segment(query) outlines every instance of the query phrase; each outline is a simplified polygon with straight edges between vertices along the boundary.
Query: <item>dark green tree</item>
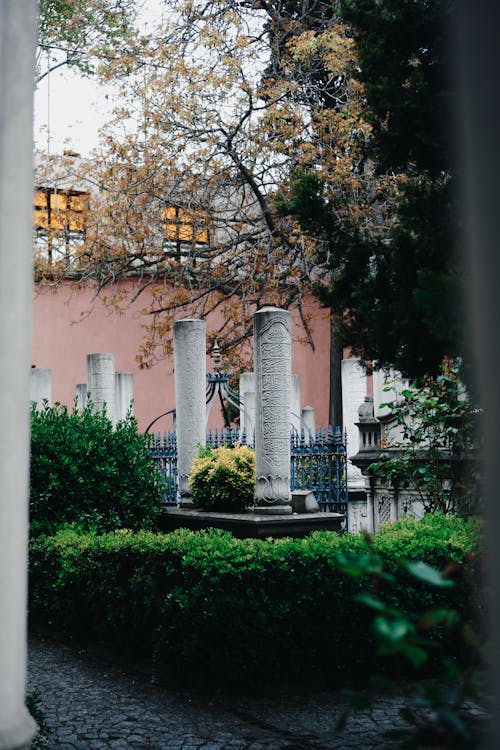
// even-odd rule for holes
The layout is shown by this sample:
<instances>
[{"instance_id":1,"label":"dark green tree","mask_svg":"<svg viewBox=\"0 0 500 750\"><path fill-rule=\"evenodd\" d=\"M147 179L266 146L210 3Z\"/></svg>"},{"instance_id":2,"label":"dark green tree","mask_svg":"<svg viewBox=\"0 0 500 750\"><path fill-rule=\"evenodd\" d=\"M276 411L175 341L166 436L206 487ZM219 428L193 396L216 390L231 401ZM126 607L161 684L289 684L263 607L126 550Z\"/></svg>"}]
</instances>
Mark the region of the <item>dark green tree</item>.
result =
<instances>
[{"instance_id":1,"label":"dark green tree","mask_svg":"<svg viewBox=\"0 0 500 750\"><path fill-rule=\"evenodd\" d=\"M352 285L352 302L346 306L350 314L342 318L345 334L356 350L366 358L375 358L381 364L394 366L413 377L437 373L443 358L464 355L462 286L465 275L457 248L459 217L456 194L451 125L453 112L453 95L450 72L451 50L449 40L453 2L445 0L341 0L343 17L353 30L359 58L358 74L365 86L367 102L366 117L371 124L370 153L378 171L404 173L393 215L394 221L386 238L369 241L358 281L344 278L340 280L340 296L334 281L329 291L331 304L345 303L346 290L341 287L348 279Z\"/></svg>"},{"instance_id":2,"label":"dark green tree","mask_svg":"<svg viewBox=\"0 0 500 750\"><path fill-rule=\"evenodd\" d=\"M366 105L363 115L372 130L362 143L366 160L358 164L361 177L372 176L373 190L366 193L373 206L369 231L360 222L339 221L339 206L334 202L328 182L302 170L291 177L289 195L281 202L281 209L295 217L303 230L318 239L318 259L325 272L315 287L319 297L333 312L338 338L366 361L376 360L379 366L394 366L413 379L438 372L444 357L464 356L464 312L461 304L465 274L457 246L458 213L451 130L453 93L450 85L448 32L452 4L443 0L342 0L341 13L355 39L358 62L352 73L364 86ZM377 178L395 179L397 188L389 200L377 189Z\"/></svg>"}]
</instances>

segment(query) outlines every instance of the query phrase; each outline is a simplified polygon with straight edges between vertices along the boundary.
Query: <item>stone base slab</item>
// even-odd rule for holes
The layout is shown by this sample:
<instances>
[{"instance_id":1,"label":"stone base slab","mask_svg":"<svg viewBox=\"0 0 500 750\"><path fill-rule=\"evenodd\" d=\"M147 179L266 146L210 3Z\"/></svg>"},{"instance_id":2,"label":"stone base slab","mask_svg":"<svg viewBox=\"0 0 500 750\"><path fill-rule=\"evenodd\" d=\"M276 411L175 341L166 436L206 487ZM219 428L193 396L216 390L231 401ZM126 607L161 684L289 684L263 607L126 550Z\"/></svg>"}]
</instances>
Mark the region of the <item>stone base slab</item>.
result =
<instances>
[{"instance_id":1,"label":"stone base slab","mask_svg":"<svg viewBox=\"0 0 500 750\"><path fill-rule=\"evenodd\" d=\"M217 528L229 531L238 538L297 537L302 537L316 530L339 531L345 515L334 513L294 513L283 515L264 515L251 511L244 513L219 513L173 507L167 509L160 518L160 527L162 531L167 532L180 528L187 528L191 530L198 530L210 528Z\"/></svg>"}]
</instances>

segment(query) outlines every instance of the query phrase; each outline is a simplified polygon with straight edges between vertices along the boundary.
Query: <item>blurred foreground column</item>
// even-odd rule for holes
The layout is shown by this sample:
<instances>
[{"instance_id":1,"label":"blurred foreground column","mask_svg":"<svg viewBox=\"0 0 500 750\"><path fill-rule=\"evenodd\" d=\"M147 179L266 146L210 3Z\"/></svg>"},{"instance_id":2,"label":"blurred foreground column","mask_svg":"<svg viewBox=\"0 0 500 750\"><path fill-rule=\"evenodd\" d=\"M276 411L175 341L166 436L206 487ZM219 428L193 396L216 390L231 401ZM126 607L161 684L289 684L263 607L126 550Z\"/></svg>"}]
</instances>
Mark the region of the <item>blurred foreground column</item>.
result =
<instances>
[{"instance_id":1,"label":"blurred foreground column","mask_svg":"<svg viewBox=\"0 0 500 750\"><path fill-rule=\"evenodd\" d=\"M36 727L25 707L27 640L26 630L27 600L28 477L30 436L29 407L31 357L32 269L33 140L32 135L34 69L37 4L34 0L3 0L0 4L0 344L3 364L0 370L0 470L1 489L0 500L0 750L17 750L28 747Z\"/></svg>"},{"instance_id":2,"label":"blurred foreground column","mask_svg":"<svg viewBox=\"0 0 500 750\"><path fill-rule=\"evenodd\" d=\"M256 393L256 414L255 437L256 465L255 512L259 514L291 514L290 469L290 418L292 385L291 368L291 315L288 311L267 306L254 314L254 362Z\"/></svg>"},{"instance_id":3,"label":"blurred foreground column","mask_svg":"<svg viewBox=\"0 0 500 750\"><path fill-rule=\"evenodd\" d=\"M205 321L197 319L184 319L174 322L174 356L177 442L180 507L192 507L191 492L188 481L193 461L198 456L198 448L205 445L206 419L206 326Z\"/></svg>"},{"instance_id":4,"label":"blurred foreground column","mask_svg":"<svg viewBox=\"0 0 500 750\"><path fill-rule=\"evenodd\" d=\"M490 674L488 706L493 718L488 747L495 750L500 746L500 544L500 508L498 488L498 446L500 442L500 402L498 380L500 365L500 296L498 291L500 275L499 230L500 204L500 141L498 96L491 94L498 89L500 60L498 44L498 30L500 26L500 3L489 0L477 0L473 3L462 0L458 5L457 43L454 62L461 94L460 127L462 194L465 198L465 232L463 238L467 252L464 259L467 263L466 276L469 282L469 295L467 309L471 318L469 329L469 359L475 366L475 384L484 412L482 427L484 450L485 531L487 544L487 563L484 567L486 580L488 629L487 664Z\"/></svg>"}]
</instances>

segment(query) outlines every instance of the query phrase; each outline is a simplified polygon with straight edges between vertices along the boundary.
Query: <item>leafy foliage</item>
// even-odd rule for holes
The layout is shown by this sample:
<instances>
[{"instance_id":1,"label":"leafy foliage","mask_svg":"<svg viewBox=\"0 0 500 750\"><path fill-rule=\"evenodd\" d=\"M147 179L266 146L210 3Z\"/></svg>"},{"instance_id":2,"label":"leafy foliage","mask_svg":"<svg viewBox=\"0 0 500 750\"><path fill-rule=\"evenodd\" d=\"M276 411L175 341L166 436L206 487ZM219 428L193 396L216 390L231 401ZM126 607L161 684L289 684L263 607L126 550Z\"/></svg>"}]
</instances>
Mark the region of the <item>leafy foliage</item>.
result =
<instances>
[{"instance_id":1,"label":"leafy foliage","mask_svg":"<svg viewBox=\"0 0 500 750\"><path fill-rule=\"evenodd\" d=\"M385 584L394 582L394 570L404 571L416 582L424 584L429 591L433 588L450 589L456 585L450 574L456 574L457 566L448 566L442 571L424 562L399 559L396 568L389 571L386 564L375 554L362 556L356 555L345 562L344 569L354 576L367 575L371 581L371 589L357 596L357 600L372 610L374 617L372 626L377 640L377 650L380 656L408 663L418 670L431 661L438 666L436 679L419 682L417 696L400 710L407 726L387 733L389 739L398 741L397 747L406 748L437 747L468 750L478 747L486 728L486 710L482 714L467 715L466 704L472 701L479 705L484 704L484 697L476 676L477 669L484 664L482 626L472 606L474 599L470 576L468 577L471 600L467 611L459 613L449 601L438 607L432 605L423 611L414 604L419 599L411 599L410 606L402 607L400 602L388 601L380 592L382 580ZM383 686L384 692L397 690L397 683L371 676L370 682L373 700ZM450 659L445 646L452 639L458 639L459 649L464 657L460 662ZM355 692L352 696L354 707L360 698ZM341 724L345 723L347 715L343 715Z\"/></svg>"},{"instance_id":2,"label":"leafy foliage","mask_svg":"<svg viewBox=\"0 0 500 750\"><path fill-rule=\"evenodd\" d=\"M211 510L225 512L242 512L253 502L255 479L255 455L254 450L246 446L227 447L223 446L218 448L204 448L200 450L200 454L194 461L189 481L195 506L207 511Z\"/></svg>"},{"instance_id":3,"label":"leafy foliage","mask_svg":"<svg viewBox=\"0 0 500 750\"><path fill-rule=\"evenodd\" d=\"M40 705L41 699L38 693L34 692L30 692L26 697L25 703L28 710L38 725L38 730L30 745L30 750L50 750L50 735L51 733L45 716Z\"/></svg>"},{"instance_id":4,"label":"leafy foliage","mask_svg":"<svg viewBox=\"0 0 500 750\"><path fill-rule=\"evenodd\" d=\"M69 412L67 407L60 404L51 407L47 404L38 411L34 405L32 412L30 510L32 531L49 533L66 523L75 522L83 529L93 529L100 532L123 527L134 529L155 528L155 521L161 509L162 481L149 454L144 436L138 434L135 420L131 417L119 422L115 428L104 412L94 413L91 403L81 411Z\"/></svg>"},{"instance_id":5,"label":"leafy foliage","mask_svg":"<svg viewBox=\"0 0 500 750\"><path fill-rule=\"evenodd\" d=\"M77 68L81 74L89 75L96 72L100 62L107 58L115 58L124 42L131 43L133 36L132 23L135 17L135 4L133 0L40 0L39 17L39 47L37 59L37 78L39 82L52 71L64 65ZM45 63L46 69L41 70Z\"/></svg>"},{"instance_id":6,"label":"leafy foliage","mask_svg":"<svg viewBox=\"0 0 500 750\"><path fill-rule=\"evenodd\" d=\"M358 143L358 149L379 176L371 179L375 196L374 207L387 216L379 227L372 221L363 232L358 221L349 232L331 231L337 213L326 192L319 212L328 217L319 232L330 261L330 276L319 280L318 294L334 313L339 334L366 361L376 359L381 366L393 366L413 379L437 372L444 357L465 356L463 298L466 275L457 247L456 233L460 223L450 145L451 91L447 73L449 46L447 36L453 5L442 0L403 2L396 0L342 0L342 18L350 27L358 62L351 72L362 84L366 103L360 114L369 135ZM297 219L307 232L311 230L310 207L306 204L297 212ZM394 192L383 194L377 186L381 177L393 174Z\"/></svg>"},{"instance_id":7,"label":"leafy foliage","mask_svg":"<svg viewBox=\"0 0 500 750\"><path fill-rule=\"evenodd\" d=\"M480 483L479 462L480 458L479 411L473 404L459 376L459 368L448 364L436 378L426 377L420 387L414 385L403 390L400 399L383 404L390 407L392 416L399 428L398 438L390 441L386 448L396 449L396 456L386 453L381 460L372 464L368 469L396 487L410 489L418 494L426 511L431 512L438 510L468 514L478 512L481 488Z\"/></svg>"},{"instance_id":8,"label":"leafy foliage","mask_svg":"<svg viewBox=\"0 0 500 750\"><path fill-rule=\"evenodd\" d=\"M374 173L368 168L361 146L370 129L362 119L363 88L355 79L356 55L351 34L339 18L337 3L174 2L166 1L165 22L135 56L127 54L108 65L106 73L112 81L129 64L130 73L119 96L115 119L105 130L97 163L79 165L75 183L99 185L100 192L92 195L83 244L57 261L38 252L36 262L37 281L51 283L69 276L79 281L92 281L105 292L109 304L119 307L128 301L113 291L113 281L125 277L133 281L132 296L148 288L154 299L143 309L151 325L138 357L141 365L149 366L156 356L171 354L171 327L179 311L197 318L218 310L220 322L216 336L225 355L234 350L234 359L249 359L250 350L241 345L252 335L253 312L265 304L299 310L304 338L314 347L310 312L306 301L313 284L332 272L331 249L302 231L291 210L286 212L287 186L293 173L317 174L332 207L330 218L340 250L347 236L352 244L355 231L376 232L384 220L387 195L394 187L392 179L379 178L374 189ZM175 212L186 219L181 231L165 218ZM286 199L278 212L274 198L279 189ZM141 123L134 132L131 122Z\"/></svg>"},{"instance_id":9,"label":"leafy foliage","mask_svg":"<svg viewBox=\"0 0 500 750\"><path fill-rule=\"evenodd\" d=\"M359 577L346 570L345 559L379 559L387 572L385 587L377 592L393 608L415 607L415 612L450 607L469 618L471 604L465 578L467 569L478 590L474 567L467 564L467 554L481 545L479 523L436 514L419 522L411 520L388 527L374 537L371 544L359 536L318 531L303 539L259 540L234 538L230 533L213 530L199 533L181 529L167 535L121 530L106 535L82 534L69 527L53 536L32 539L30 559L30 616L35 623L50 624L55 631L78 637L97 639L125 654L147 656L162 674L192 684L210 683L221 686L311 680L338 687L351 681L363 681L376 668L375 641L369 609L354 598L369 585L371 573L365 569ZM415 562L424 559L441 570L447 563L456 585L451 588L430 588L398 565L400 554ZM465 655L454 640L441 647L458 663ZM325 632L329 646L325 649Z\"/></svg>"}]
</instances>

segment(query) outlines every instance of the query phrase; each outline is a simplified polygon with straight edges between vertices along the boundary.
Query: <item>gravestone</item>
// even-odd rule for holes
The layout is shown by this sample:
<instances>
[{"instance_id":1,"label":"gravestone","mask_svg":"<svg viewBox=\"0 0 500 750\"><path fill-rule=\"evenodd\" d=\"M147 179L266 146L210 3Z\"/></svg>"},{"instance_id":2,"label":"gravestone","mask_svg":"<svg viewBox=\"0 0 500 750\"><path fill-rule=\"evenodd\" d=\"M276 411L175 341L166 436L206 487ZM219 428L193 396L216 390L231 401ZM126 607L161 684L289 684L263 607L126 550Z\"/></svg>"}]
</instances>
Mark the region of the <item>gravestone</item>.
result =
<instances>
[{"instance_id":1,"label":"gravestone","mask_svg":"<svg viewBox=\"0 0 500 750\"><path fill-rule=\"evenodd\" d=\"M291 315L288 311L267 306L254 314L254 364L256 387L256 419L255 440L256 462L255 512L261 514L290 514L292 511L290 503L290 420L291 398Z\"/></svg>"},{"instance_id":2,"label":"gravestone","mask_svg":"<svg viewBox=\"0 0 500 750\"><path fill-rule=\"evenodd\" d=\"M125 419L129 413L133 414L133 374L129 372L117 372L115 375L115 402L114 411L116 423L117 422Z\"/></svg>"},{"instance_id":3,"label":"gravestone","mask_svg":"<svg viewBox=\"0 0 500 750\"><path fill-rule=\"evenodd\" d=\"M240 426L241 432L245 431L247 436L247 442L251 442L255 427L255 378L253 372L247 372L241 374L239 378L240 414Z\"/></svg>"},{"instance_id":4,"label":"gravestone","mask_svg":"<svg viewBox=\"0 0 500 750\"><path fill-rule=\"evenodd\" d=\"M178 463L178 481L180 500L180 507L192 507L191 492L188 481L194 459L198 454L199 445L205 446L206 417L206 322L198 319L182 319L174 323L174 361Z\"/></svg>"},{"instance_id":5,"label":"gravestone","mask_svg":"<svg viewBox=\"0 0 500 750\"><path fill-rule=\"evenodd\" d=\"M30 373L30 402L35 403L38 409L43 408L44 401L47 401L50 406L52 399L52 374L50 369L42 368L32 367Z\"/></svg>"},{"instance_id":6,"label":"gravestone","mask_svg":"<svg viewBox=\"0 0 500 750\"><path fill-rule=\"evenodd\" d=\"M76 397L76 407L78 410L82 410L86 407L87 401L87 383L81 383L76 385L76 389L75 393Z\"/></svg>"},{"instance_id":7,"label":"gravestone","mask_svg":"<svg viewBox=\"0 0 500 750\"><path fill-rule=\"evenodd\" d=\"M94 412L100 412L105 409L107 415L114 424L115 420L114 416L115 398L115 359L113 354L109 353L95 353L87 355L87 398L89 395L93 405Z\"/></svg>"},{"instance_id":8,"label":"gravestone","mask_svg":"<svg viewBox=\"0 0 500 750\"><path fill-rule=\"evenodd\" d=\"M314 408L308 405L302 409L302 424L304 429L305 435L305 440L308 445L315 442L316 428Z\"/></svg>"}]
</instances>

